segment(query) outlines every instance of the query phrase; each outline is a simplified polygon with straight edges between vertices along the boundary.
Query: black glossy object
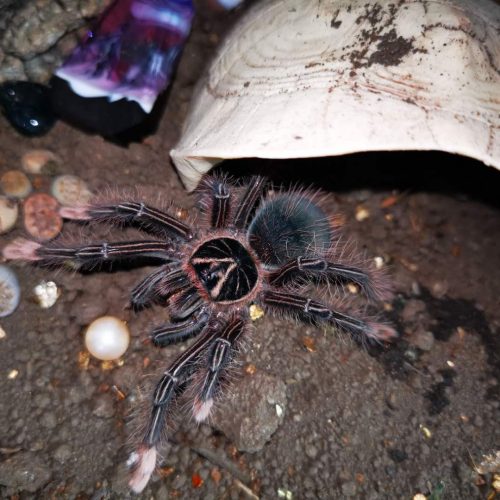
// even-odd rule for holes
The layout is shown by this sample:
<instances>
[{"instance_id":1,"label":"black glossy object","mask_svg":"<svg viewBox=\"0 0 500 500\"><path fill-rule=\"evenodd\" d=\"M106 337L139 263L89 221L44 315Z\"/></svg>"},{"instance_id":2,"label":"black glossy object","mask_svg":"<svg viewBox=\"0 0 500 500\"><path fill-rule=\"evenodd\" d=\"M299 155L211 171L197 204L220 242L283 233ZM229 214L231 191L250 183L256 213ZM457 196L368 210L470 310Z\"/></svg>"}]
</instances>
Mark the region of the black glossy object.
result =
<instances>
[{"instance_id":1,"label":"black glossy object","mask_svg":"<svg viewBox=\"0 0 500 500\"><path fill-rule=\"evenodd\" d=\"M42 85L36 83L21 81L12 81L0 85L0 104L2 107L5 115L13 127L23 134L29 136L39 136L48 132L52 127L56 121L56 117L52 109L50 99L50 89Z\"/></svg>"},{"instance_id":2,"label":"black glossy object","mask_svg":"<svg viewBox=\"0 0 500 500\"><path fill-rule=\"evenodd\" d=\"M79 128L98 133L106 137L113 137L142 123L148 116L136 102L121 99L111 103L107 97L98 97L90 98L81 96L75 93L66 81L54 75L51 81L51 104L53 108L61 118Z\"/></svg>"}]
</instances>

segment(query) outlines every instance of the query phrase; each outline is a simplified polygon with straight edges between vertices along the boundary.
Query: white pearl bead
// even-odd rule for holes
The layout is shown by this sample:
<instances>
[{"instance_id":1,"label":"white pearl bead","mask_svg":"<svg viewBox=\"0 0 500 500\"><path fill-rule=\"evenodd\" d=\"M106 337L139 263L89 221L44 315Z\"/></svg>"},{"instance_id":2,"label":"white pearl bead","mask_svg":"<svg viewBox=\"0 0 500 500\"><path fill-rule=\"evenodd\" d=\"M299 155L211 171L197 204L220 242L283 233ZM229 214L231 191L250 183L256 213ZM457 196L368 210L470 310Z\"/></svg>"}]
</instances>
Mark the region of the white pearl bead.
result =
<instances>
[{"instance_id":1,"label":"white pearl bead","mask_svg":"<svg viewBox=\"0 0 500 500\"><path fill-rule=\"evenodd\" d=\"M98 359L107 361L117 359L124 354L129 344L130 336L128 328L125 322L115 317L109 316L104 316L93 321L89 326L85 334L85 344L89 352Z\"/></svg>"}]
</instances>

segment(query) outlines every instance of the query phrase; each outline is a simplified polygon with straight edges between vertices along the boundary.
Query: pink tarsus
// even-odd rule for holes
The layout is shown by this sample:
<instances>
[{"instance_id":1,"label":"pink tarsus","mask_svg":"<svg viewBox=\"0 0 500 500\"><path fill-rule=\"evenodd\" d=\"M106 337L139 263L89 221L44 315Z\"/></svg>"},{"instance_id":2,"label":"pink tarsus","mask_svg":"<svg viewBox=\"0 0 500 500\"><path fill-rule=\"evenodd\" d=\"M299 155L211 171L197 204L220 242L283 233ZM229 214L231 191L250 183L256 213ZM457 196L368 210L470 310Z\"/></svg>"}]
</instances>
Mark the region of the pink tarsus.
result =
<instances>
[{"instance_id":1,"label":"pink tarsus","mask_svg":"<svg viewBox=\"0 0 500 500\"><path fill-rule=\"evenodd\" d=\"M41 246L41 244L33 241L22 238L17 238L3 248L2 253L3 257L9 260L36 261L42 259L37 255L37 251Z\"/></svg>"},{"instance_id":2,"label":"pink tarsus","mask_svg":"<svg viewBox=\"0 0 500 500\"><path fill-rule=\"evenodd\" d=\"M89 206L85 205L80 205L82 206L64 207L64 206L59 209L59 213L63 218L73 220L89 220L92 218L89 212Z\"/></svg>"},{"instance_id":3,"label":"pink tarsus","mask_svg":"<svg viewBox=\"0 0 500 500\"><path fill-rule=\"evenodd\" d=\"M209 399L205 401L201 401L197 399L193 405L193 413L196 423L200 423L206 420L210 414L214 403L213 399Z\"/></svg>"},{"instance_id":4,"label":"pink tarsus","mask_svg":"<svg viewBox=\"0 0 500 500\"><path fill-rule=\"evenodd\" d=\"M136 493L141 493L148 483L151 476L155 469L157 452L155 447L148 447L143 445L136 451L133 462L134 469L128 486Z\"/></svg>"}]
</instances>

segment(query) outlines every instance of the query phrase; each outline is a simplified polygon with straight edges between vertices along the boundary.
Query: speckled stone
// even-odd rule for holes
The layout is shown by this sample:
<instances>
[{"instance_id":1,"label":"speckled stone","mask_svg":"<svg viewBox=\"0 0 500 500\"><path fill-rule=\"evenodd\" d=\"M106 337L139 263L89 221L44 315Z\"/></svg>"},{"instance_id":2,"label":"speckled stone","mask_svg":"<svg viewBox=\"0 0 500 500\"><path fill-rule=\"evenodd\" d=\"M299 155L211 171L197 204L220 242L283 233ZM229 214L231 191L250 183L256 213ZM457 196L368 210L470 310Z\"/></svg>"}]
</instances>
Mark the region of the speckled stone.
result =
<instances>
[{"instance_id":1,"label":"speckled stone","mask_svg":"<svg viewBox=\"0 0 500 500\"><path fill-rule=\"evenodd\" d=\"M0 463L0 484L5 487L4 493L9 496L15 492L26 492L33 493L48 483L51 478L51 473L48 464L37 453L21 452L6 460Z\"/></svg>"},{"instance_id":2,"label":"speckled stone","mask_svg":"<svg viewBox=\"0 0 500 500\"><path fill-rule=\"evenodd\" d=\"M46 83L50 78L55 68L59 66L72 49L76 43L75 34L79 29L86 25L89 19L98 15L109 4L111 0L64 0L57 2L50 0L38 0L34 2L8 2L4 8L0 8L0 83L9 80L23 80L27 79L41 83Z\"/></svg>"},{"instance_id":3,"label":"speckled stone","mask_svg":"<svg viewBox=\"0 0 500 500\"><path fill-rule=\"evenodd\" d=\"M214 418L214 426L226 434L234 443L239 450L253 452L261 450L265 444L283 421L287 401L286 394L286 387L283 381L265 373L257 372L256 374L246 377L233 388L233 397L228 401L223 401L216 411ZM282 409L277 413L277 404Z\"/></svg>"}]
</instances>

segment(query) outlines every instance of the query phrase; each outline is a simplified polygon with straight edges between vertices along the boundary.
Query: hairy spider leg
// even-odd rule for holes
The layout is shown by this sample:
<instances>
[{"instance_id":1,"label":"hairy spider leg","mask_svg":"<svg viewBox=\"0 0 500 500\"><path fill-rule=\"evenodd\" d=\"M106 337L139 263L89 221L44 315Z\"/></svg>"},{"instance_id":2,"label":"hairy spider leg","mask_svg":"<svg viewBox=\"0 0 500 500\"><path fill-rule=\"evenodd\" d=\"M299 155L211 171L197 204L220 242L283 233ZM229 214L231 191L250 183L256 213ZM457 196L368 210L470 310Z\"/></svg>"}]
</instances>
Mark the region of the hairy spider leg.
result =
<instances>
[{"instance_id":1,"label":"hairy spider leg","mask_svg":"<svg viewBox=\"0 0 500 500\"><path fill-rule=\"evenodd\" d=\"M315 324L330 324L342 331L346 332L362 343L367 339L372 339L378 341L390 340L396 336L395 330L389 326L379 323L359 319L341 312L336 311L330 308L326 305L318 301L292 293L275 290L268 290L263 293L262 303L273 310L279 311L291 317L296 317L305 322L309 322Z\"/></svg>"},{"instance_id":2,"label":"hairy spider leg","mask_svg":"<svg viewBox=\"0 0 500 500\"><path fill-rule=\"evenodd\" d=\"M190 286L174 294L169 301L169 308L171 317L176 320L187 318L198 311L202 307L203 301L197 290L194 286Z\"/></svg>"},{"instance_id":3,"label":"hairy spider leg","mask_svg":"<svg viewBox=\"0 0 500 500\"><path fill-rule=\"evenodd\" d=\"M48 264L59 264L69 261L73 261L81 265L96 264L114 260L142 257L152 257L171 262L174 256L174 249L170 243L154 240L144 241L104 242L97 244L74 246L57 244L42 244L19 238L6 247L3 254L10 258L27 260L42 261Z\"/></svg>"},{"instance_id":4,"label":"hairy spider leg","mask_svg":"<svg viewBox=\"0 0 500 500\"><path fill-rule=\"evenodd\" d=\"M252 176L245 191L240 200L234 216L234 225L238 228L242 229L247 227L253 210L261 197L267 180L261 176Z\"/></svg>"},{"instance_id":5,"label":"hairy spider leg","mask_svg":"<svg viewBox=\"0 0 500 500\"><path fill-rule=\"evenodd\" d=\"M130 307L138 309L145 307L155 302L163 296L159 290L159 285L164 277L171 270L170 266L162 266L141 280L133 289L130 295Z\"/></svg>"},{"instance_id":6,"label":"hairy spider leg","mask_svg":"<svg viewBox=\"0 0 500 500\"><path fill-rule=\"evenodd\" d=\"M378 300L383 299L383 294L377 287L375 282L369 272L356 267L331 262L320 257L311 257L299 256L291 260L269 274L269 280L272 285L279 286L298 278L314 276L323 277L336 284L340 284L344 281L349 281L358 285L365 294L371 300Z\"/></svg>"},{"instance_id":7,"label":"hairy spider leg","mask_svg":"<svg viewBox=\"0 0 500 500\"><path fill-rule=\"evenodd\" d=\"M190 317L182 321L164 324L153 329L150 335L153 344L159 347L165 347L180 342L184 341L196 334L205 327L209 319L209 315L207 311L203 309L199 313L195 313Z\"/></svg>"},{"instance_id":8,"label":"hairy spider leg","mask_svg":"<svg viewBox=\"0 0 500 500\"><path fill-rule=\"evenodd\" d=\"M197 422L202 422L207 418L212 408L214 399L219 389L228 365L233 358L236 351L236 344L245 329L246 321L240 318L234 318L226 324L220 335L209 348L207 363L208 367L198 394L195 398L193 409L194 417Z\"/></svg>"},{"instance_id":9,"label":"hairy spider leg","mask_svg":"<svg viewBox=\"0 0 500 500\"><path fill-rule=\"evenodd\" d=\"M225 180L216 180L212 185L212 199L211 222L211 226L214 228L222 228L226 227L228 222L230 211L231 193L228 184Z\"/></svg>"},{"instance_id":10,"label":"hairy spider leg","mask_svg":"<svg viewBox=\"0 0 500 500\"><path fill-rule=\"evenodd\" d=\"M190 240L193 236L191 227L170 214L140 202L124 200L113 204L98 204L80 208L61 208L61 215L66 218L71 219L93 220L102 223L128 223L135 225L149 233L165 237L179 237L185 240Z\"/></svg>"},{"instance_id":11,"label":"hairy spider leg","mask_svg":"<svg viewBox=\"0 0 500 500\"><path fill-rule=\"evenodd\" d=\"M154 470L156 462L156 448L161 438L169 408L169 403L184 390L186 381L196 366L200 358L219 335L216 327L208 325L203 331L201 336L185 351L180 355L164 373L158 382L154 391L152 401L152 407L149 422L142 443L138 448L135 458L135 466L129 485L133 491L140 492L145 486Z\"/></svg>"}]
</instances>

